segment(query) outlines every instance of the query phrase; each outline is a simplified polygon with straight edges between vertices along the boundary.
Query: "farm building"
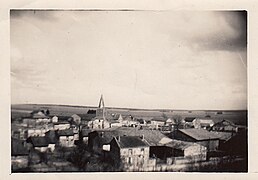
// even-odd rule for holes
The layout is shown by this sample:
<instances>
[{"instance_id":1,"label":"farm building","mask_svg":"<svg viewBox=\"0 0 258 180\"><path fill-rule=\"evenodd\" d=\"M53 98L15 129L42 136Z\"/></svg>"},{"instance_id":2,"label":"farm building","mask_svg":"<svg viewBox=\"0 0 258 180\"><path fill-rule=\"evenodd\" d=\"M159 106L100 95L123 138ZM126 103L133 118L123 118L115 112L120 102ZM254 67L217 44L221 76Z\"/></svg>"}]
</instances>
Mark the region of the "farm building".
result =
<instances>
[{"instance_id":1,"label":"farm building","mask_svg":"<svg viewBox=\"0 0 258 180\"><path fill-rule=\"evenodd\" d=\"M223 120L221 121L216 123L212 126L211 130L214 131L229 132L237 132L238 130L238 126L237 126L232 122L228 120Z\"/></svg>"},{"instance_id":2,"label":"farm building","mask_svg":"<svg viewBox=\"0 0 258 180\"><path fill-rule=\"evenodd\" d=\"M17 169L26 168L28 165L28 161L29 161L28 157L29 153L28 149L27 149L25 141L12 138L11 141L11 159L12 171L19 170Z\"/></svg>"},{"instance_id":3,"label":"farm building","mask_svg":"<svg viewBox=\"0 0 258 180\"><path fill-rule=\"evenodd\" d=\"M188 162L194 162L201 161L205 161L207 156L207 149L206 147L196 143L182 141L176 140L174 140L164 145L167 149L167 152L170 153L169 159L167 159L167 161L169 160L173 160L174 157L178 157L181 159L188 160ZM174 162L169 162L172 163ZM175 158L174 160L176 160ZM171 158L172 156L172 159Z\"/></svg>"},{"instance_id":4,"label":"farm building","mask_svg":"<svg viewBox=\"0 0 258 180\"><path fill-rule=\"evenodd\" d=\"M194 142L206 147L207 149L207 151L214 151L218 150L219 144L219 136L212 132L210 132L204 129L196 129L190 128L192 129L179 129L175 132L171 134L174 139L182 140L183 141Z\"/></svg>"},{"instance_id":5,"label":"farm building","mask_svg":"<svg viewBox=\"0 0 258 180\"><path fill-rule=\"evenodd\" d=\"M205 129L209 129L214 125L214 121L212 119L208 118L209 119L203 119L197 118L193 120L193 124L194 128L198 129L202 128Z\"/></svg>"},{"instance_id":6,"label":"farm building","mask_svg":"<svg viewBox=\"0 0 258 180\"><path fill-rule=\"evenodd\" d=\"M155 130L148 130L140 129L129 127L115 127L117 128L112 128L104 130L97 130L90 133L89 134L89 148L95 152L101 154L103 149L103 145L108 145L113 138L113 137L122 136L136 136L140 137L144 136L144 138L148 143L150 145L150 149L152 149L152 147L162 146L166 143L167 143L173 140L164 135L159 131Z\"/></svg>"},{"instance_id":7,"label":"farm building","mask_svg":"<svg viewBox=\"0 0 258 180\"><path fill-rule=\"evenodd\" d=\"M74 141L79 139L79 135L74 133L73 130L74 129L64 129L66 130L61 130L57 131L57 132L59 139L59 144L60 146L69 147L73 147L75 145L74 142Z\"/></svg>"},{"instance_id":8,"label":"farm building","mask_svg":"<svg viewBox=\"0 0 258 180\"><path fill-rule=\"evenodd\" d=\"M45 152L49 149L51 149L51 146L49 146L48 138L46 137L30 137L27 139L27 143L31 144L34 149L37 150L41 152Z\"/></svg>"},{"instance_id":9,"label":"farm building","mask_svg":"<svg viewBox=\"0 0 258 180\"><path fill-rule=\"evenodd\" d=\"M92 132L92 130L90 129L82 129L79 134L80 138L80 139L83 143L88 144L88 141L89 137L88 137L90 132Z\"/></svg>"},{"instance_id":10,"label":"farm building","mask_svg":"<svg viewBox=\"0 0 258 180\"><path fill-rule=\"evenodd\" d=\"M149 146L147 142L143 138L131 136L119 136L113 138L110 143L110 151L109 153L115 165L115 166L124 168L123 169L123 170L128 171L143 170L147 167L149 158Z\"/></svg>"}]
</instances>

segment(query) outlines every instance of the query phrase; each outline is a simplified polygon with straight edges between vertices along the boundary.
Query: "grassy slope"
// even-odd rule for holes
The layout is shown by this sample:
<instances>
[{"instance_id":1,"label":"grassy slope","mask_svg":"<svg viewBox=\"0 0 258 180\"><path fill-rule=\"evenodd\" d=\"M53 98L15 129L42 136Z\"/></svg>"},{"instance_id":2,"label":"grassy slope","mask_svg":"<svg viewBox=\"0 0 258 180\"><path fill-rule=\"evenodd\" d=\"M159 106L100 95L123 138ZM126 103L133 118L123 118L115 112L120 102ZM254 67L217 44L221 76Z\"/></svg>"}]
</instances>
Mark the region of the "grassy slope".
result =
<instances>
[{"instance_id":1,"label":"grassy slope","mask_svg":"<svg viewBox=\"0 0 258 180\"><path fill-rule=\"evenodd\" d=\"M247 111L242 110L240 111L223 111L223 114L217 114L217 110L211 110L207 111L203 110L193 110L190 112L187 110L175 110L141 109L119 108L107 108L109 113L120 113L123 115L131 115L137 117L144 118L159 117L165 114L169 117L173 117L173 115L180 115L184 118L185 117L200 117L202 118L209 114L215 121L219 121L223 119L227 119L232 121L237 124L246 125L247 123ZM84 106L78 106L58 105L36 104L19 104L11 106L12 116L14 118L16 117L29 115L30 112L34 110L45 109L43 110L49 109L51 115L66 116L70 116L73 114L86 114L89 109L96 109L96 107Z\"/></svg>"}]
</instances>

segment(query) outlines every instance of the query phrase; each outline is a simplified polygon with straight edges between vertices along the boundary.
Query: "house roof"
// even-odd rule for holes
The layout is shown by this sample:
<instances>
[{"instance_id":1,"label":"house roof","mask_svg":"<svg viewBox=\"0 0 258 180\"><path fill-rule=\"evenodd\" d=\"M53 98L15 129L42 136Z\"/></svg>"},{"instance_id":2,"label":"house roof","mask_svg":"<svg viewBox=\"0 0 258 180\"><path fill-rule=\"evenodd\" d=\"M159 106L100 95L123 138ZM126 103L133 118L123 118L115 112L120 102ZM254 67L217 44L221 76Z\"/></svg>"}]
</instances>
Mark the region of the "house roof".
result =
<instances>
[{"instance_id":1,"label":"house roof","mask_svg":"<svg viewBox=\"0 0 258 180\"><path fill-rule=\"evenodd\" d=\"M74 119L81 119L81 117L79 115L75 114L74 113L71 117Z\"/></svg>"},{"instance_id":2,"label":"house roof","mask_svg":"<svg viewBox=\"0 0 258 180\"><path fill-rule=\"evenodd\" d=\"M184 118L184 121L187 122L191 122L195 119L197 118L194 117L188 117Z\"/></svg>"},{"instance_id":3,"label":"house roof","mask_svg":"<svg viewBox=\"0 0 258 180\"><path fill-rule=\"evenodd\" d=\"M24 141L12 138L11 141L11 155L14 156L24 155L28 155L29 153L28 149L23 145Z\"/></svg>"},{"instance_id":4,"label":"house roof","mask_svg":"<svg viewBox=\"0 0 258 180\"><path fill-rule=\"evenodd\" d=\"M178 131L183 133L187 135L188 136L189 136L198 141L204 140L215 139L219 139L219 136L216 134L208 131L204 129L199 129L192 128L188 129L179 129Z\"/></svg>"},{"instance_id":5,"label":"house roof","mask_svg":"<svg viewBox=\"0 0 258 180\"><path fill-rule=\"evenodd\" d=\"M230 132L222 132L212 131L212 133L216 134L219 138L221 140L227 141L227 140L231 139L232 136L235 136Z\"/></svg>"},{"instance_id":6,"label":"house roof","mask_svg":"<svg viewBox=\"0 0 258 180\"><path fill-rule=\"evenodd\" d=\"M57 131L54 130L50 130L46 132L45 135L48 139L48 142L51 144L55 144L58 140L57 135Z\"/></svg>"},{"instance_id":7,"label":"house roof","mask_svg":"<svg viewBox=\"0 0 258 180\"><path fill-rule=\"evenodd\" d=\"M230 126L237 127L234 123L228 120L223 119L223 120L214 124L214 126L222 126L222 127L226 126Z\"/></svg>"},{"instance_id":8,"label":"house roof","mask_svg":"<svg viewBox=\"0 0 258 180\"><path fill-rule=\"evenodd\" d=\"M197 118L194 120L201 124L214 124L214 121L211 119L203 119Z\"/></svg>"},{"instance_id":9,"label":"house roof","mask_svg":"<svg viewBox=\"0 0 258 180\"><path fill-rule=\"evenodd\" d=\"M149 146L147 142L145 140L140 138L141 137L131 136L122 136L118 138L116 138L116 142L118 143L120 148L128 148L143 147L147 147Z\"/></svg>"},{"instance_id":10,"label":"house roof","mask_svg":"<svg viewBox=\"0 0 258 180\"><path fill-rule=\"evenodd\" d=\"M82 129L81 132L82 137L88 137L88 134L93 131L90 129Z\"/></svg>"},{"instance_id":11,"label":"house roof","mask_svg":"<svg viewBox=\"0 0 258 180\"><path fill-rule=\"evenodd\" d=\"M108 143L114 138L112 137L123 136L136 136L140 137L143 135L144 135L144 139L147 141L150 146L155 146L160 145L168 142L172 140L166 136L159 131L157 130L151 130L139 129L131 127L115 127L117 128L112 128L105 130L97 130L98 134L102 136L103 142Z\"/></svg>"},{"instance_id":12,"label":"house roof","mask_svg":"<svg viewBox=\"0 0 258 180\"><path fill-rule=\"evenodd\" d=\"M58 132L57 132L59 136L73 136L74 134L73 129L67 129L63 130L58 130Z\"/></svg>"},{"instance_id":13,"label":"house roof","mask_svg":"<svg viewBox=\"0 0 258 180\"><path fill-rule=\"evenodd\" d=\"M46 137L30 137L26 140L31 143L33 143L31 144L35 147L47 147L49 143L48 140L48 138Z\"/></svg>"},{"instance_id":14,"label":"house roof","mask_svg":"<svg viewBox=\"0 0 258 180\"><path fill-rule=\"evenodd\" d=\"M184 141L176 140L173 139L172 141L166 144L165 145L165 146L170 147L174 149L183 150L189 147L194 146L201 146L195 143L189 142Z\"/></svg>"}]
</instances>

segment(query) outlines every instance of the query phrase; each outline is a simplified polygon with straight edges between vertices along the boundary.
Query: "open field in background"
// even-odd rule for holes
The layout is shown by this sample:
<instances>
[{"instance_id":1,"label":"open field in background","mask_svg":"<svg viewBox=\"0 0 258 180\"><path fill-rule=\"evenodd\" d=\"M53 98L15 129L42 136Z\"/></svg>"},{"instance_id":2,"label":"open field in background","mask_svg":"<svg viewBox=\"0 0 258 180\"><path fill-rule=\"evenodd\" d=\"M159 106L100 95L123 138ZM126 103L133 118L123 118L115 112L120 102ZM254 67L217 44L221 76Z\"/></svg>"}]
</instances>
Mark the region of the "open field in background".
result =
<instances>
[{"instance_id":1,"label":"open field in background","mask_svg":"<svg viewBox=\"0 0 258 180\"><path fill-rule=\"evenodd\" d=\"M165 115L168 117L172 117L175 115L179 115L183 118L188 117L196 117L203 118L208 115L216 122L220 121L224 119L230 120L236 124L241 125L247 125L247 110L232 111L210 110L180 110L158 109L141 109L119 108L107 107L109 113L119 113L123 115L131 115L138 118L145 118L150 119L154 117L161 117ZM29 116L30 112L34 110L49 109L50 115L65 116L70 116L74 114L86 114L89 109L96 109L96 107L88 106L80 106L58 105L34 104L19 104L15 105L11 105L11 111L12 119ZM218 114L218 112L221 113L223 114Z\"/></svg>"}]
</instances>

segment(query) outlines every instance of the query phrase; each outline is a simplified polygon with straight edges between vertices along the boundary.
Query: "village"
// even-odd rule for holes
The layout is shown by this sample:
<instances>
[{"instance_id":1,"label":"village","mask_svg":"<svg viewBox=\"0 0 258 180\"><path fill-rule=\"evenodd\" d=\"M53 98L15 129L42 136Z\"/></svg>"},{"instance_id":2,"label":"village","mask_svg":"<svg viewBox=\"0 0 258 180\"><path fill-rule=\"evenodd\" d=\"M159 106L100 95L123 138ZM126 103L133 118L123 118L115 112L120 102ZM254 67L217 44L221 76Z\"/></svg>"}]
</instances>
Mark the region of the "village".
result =
<instances>
[{"instance_id":1,"label":"village","mask_svg":"<svg viewBox=\"0 0 258 180\"><path fill-rule=\"evenodd\" d=\"M12 172L100 172L143 171L147 172L160 171L182 172L220 171L231 172L246 171L247 167L247 127L242 125L238 125L229 120L225 119L216 122L208 115L202 118L198 117L182 117L178 115L170 117L165 113L159 117L142 118L127 114L109 112L105 105L102 94L97 109L90 109L82 115L73 114L72 116L58 116L54 114L48 109L33 110L28 117L17 118L12 121L11 128L11 158Z\"/></svg>"}]
</instances>

